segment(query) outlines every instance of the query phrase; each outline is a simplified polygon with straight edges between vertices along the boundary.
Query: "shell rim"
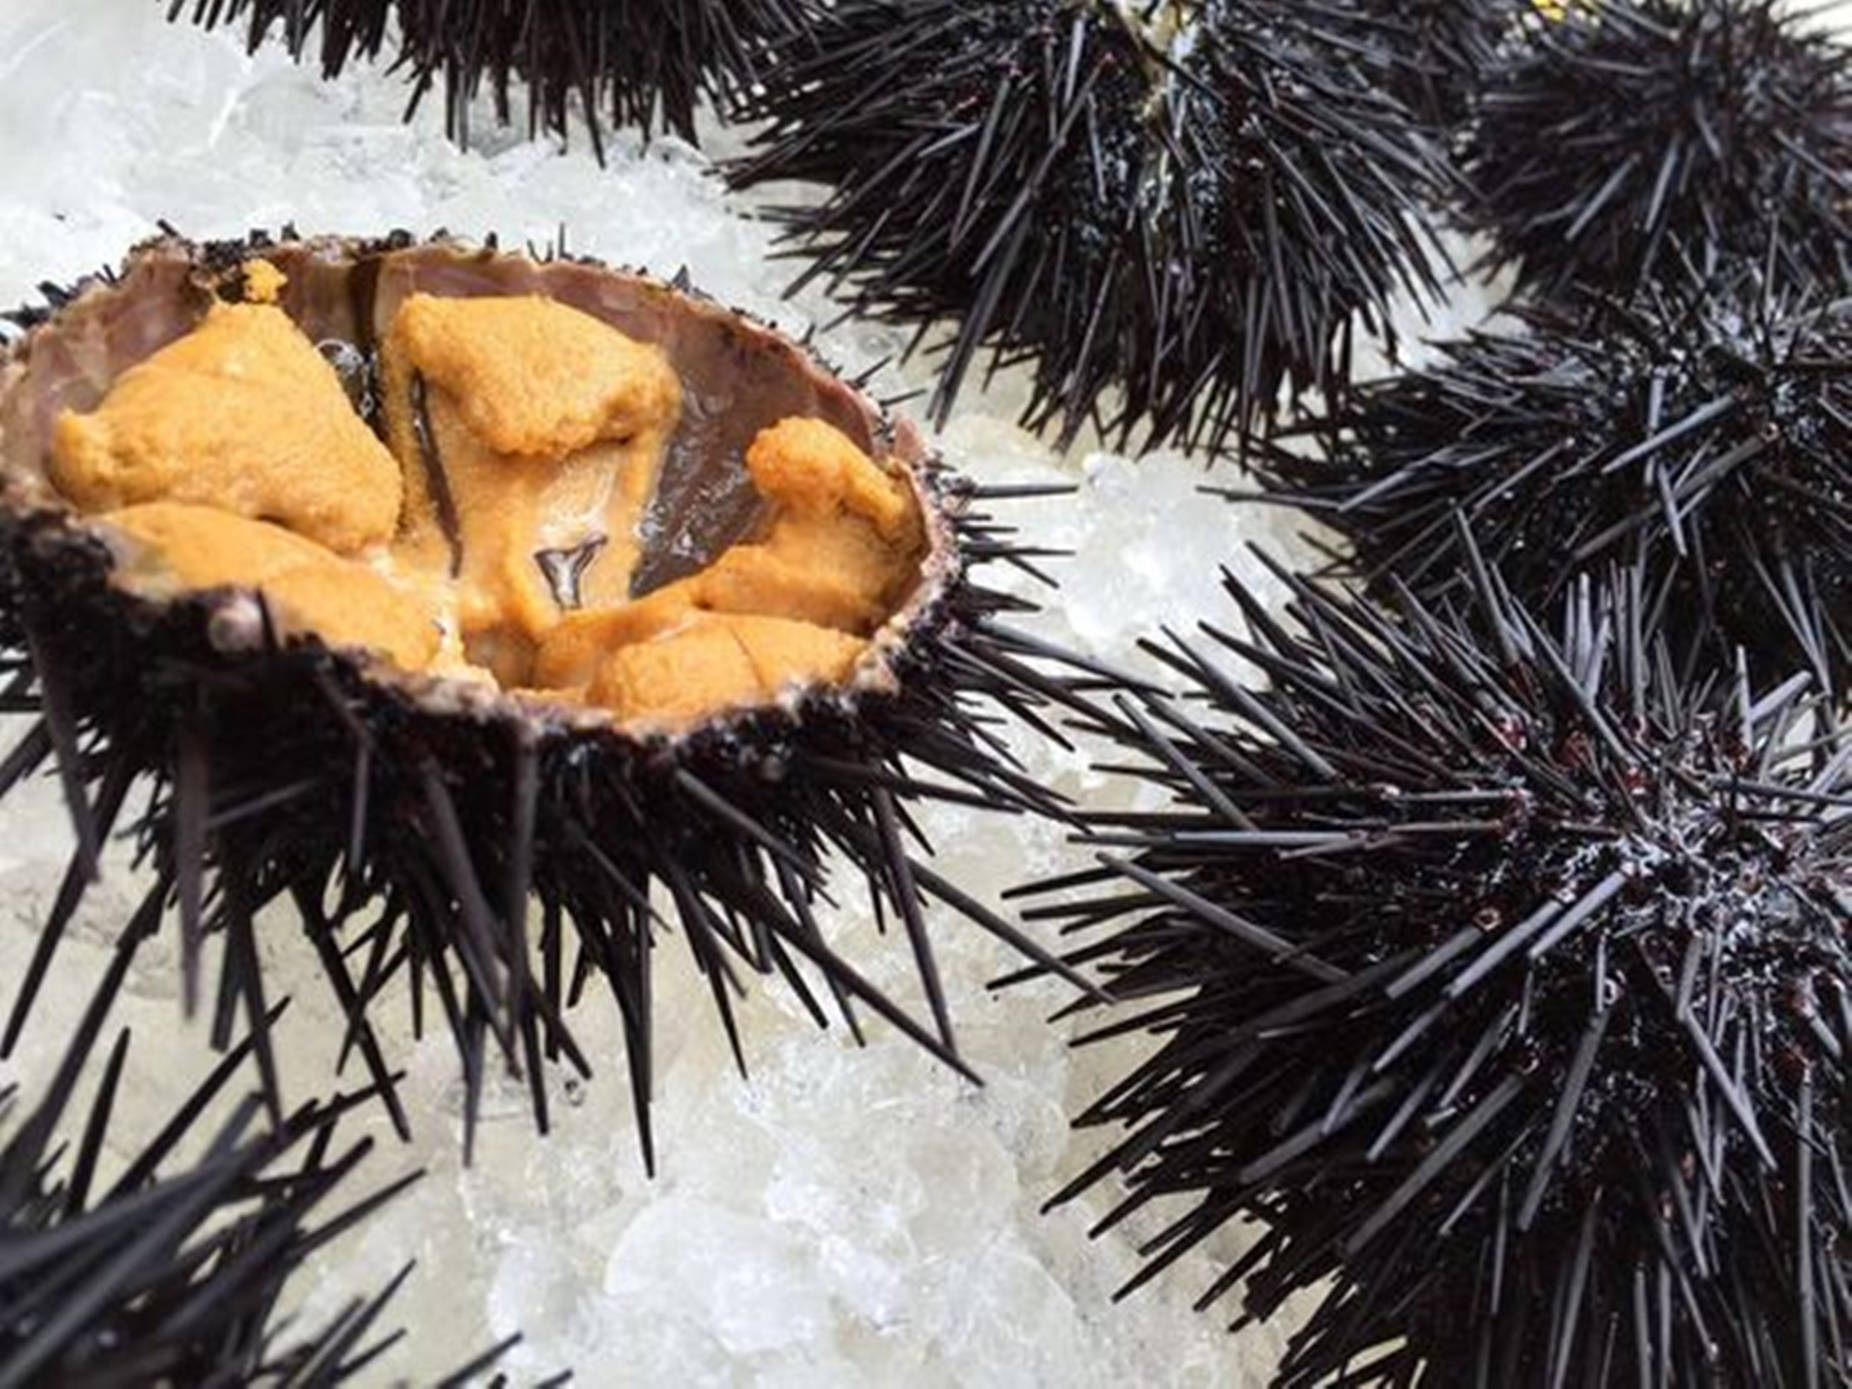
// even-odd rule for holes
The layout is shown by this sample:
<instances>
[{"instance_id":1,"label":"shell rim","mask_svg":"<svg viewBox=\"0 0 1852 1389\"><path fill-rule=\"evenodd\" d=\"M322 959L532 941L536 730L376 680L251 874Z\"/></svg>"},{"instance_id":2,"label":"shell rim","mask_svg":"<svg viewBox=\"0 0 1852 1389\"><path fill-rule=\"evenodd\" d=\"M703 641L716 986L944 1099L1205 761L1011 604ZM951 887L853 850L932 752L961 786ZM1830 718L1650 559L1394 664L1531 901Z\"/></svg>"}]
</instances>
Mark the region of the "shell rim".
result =
<instances>
[{"instance_id":1,"label":"shell rim","mask_svg":"<svg viewBox=\"0 0 1852 1389\"><path fill-rule=\"evenodd\" d=\"M566 262L644 286L697 316L719 319L778 351L819 390L839 394L865 419L882 461L899 468L925 521L926 547L912 590L874 632L849 676L842 681L793 681L762 702L727 706L683 727L625 726L610 711L517 693L460 678L404 670L367 648L332 645L312 630L279 635L259 590L230 584L155 594L117 580L128 543L48 490L54 502L31 496L19 477L0 463L0 513L42 535L99 552L110 588L150 619L185 604L204 604L204 621L260 613L258 644L321 651L353 668L365 683L405 698L426 713L522 724L543 735L603 735L640 748L670 747L768 721L794 729L820 707L853 714L860 698L896 695L905 677L901 666L917 635L936 627L947 594L964 579L966 563L957 532L969 484L948 469L911 420L893 414L848 380L808 343L796 340L747 311L727 306L677 276L674 280L550 247L507 252L492 233L478 242L441 230L421 239L399 229L380 237L300 234L287 225L278 238L256 229L243 239L197 242L171 230L133 245L117 269L88 274L43 310L27 308L11 316L27 328L0 353L0 396L17 385L38 333L86 303L121 290L121 282L139 263L179 257L202 289L215 294L245 260L293 247L318 257L355 260L415 249L451 251L461 258L545 265ZM241 643L215 643L229 657L240 653Z\"/></svg>"}]
</instances>

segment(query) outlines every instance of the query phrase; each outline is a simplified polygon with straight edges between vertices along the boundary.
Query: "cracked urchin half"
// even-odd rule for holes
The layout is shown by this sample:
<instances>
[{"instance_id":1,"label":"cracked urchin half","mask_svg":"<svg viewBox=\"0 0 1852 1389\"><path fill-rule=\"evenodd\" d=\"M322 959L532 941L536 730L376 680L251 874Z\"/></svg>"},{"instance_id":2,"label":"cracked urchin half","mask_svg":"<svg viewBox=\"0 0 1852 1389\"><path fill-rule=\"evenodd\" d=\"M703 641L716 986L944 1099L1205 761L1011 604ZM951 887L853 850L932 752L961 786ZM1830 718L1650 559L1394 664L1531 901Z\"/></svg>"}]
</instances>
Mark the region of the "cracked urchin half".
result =
<instances>
[{"instance_id":1,"label":"cracked urchin half","mask_svg":"<svg viewBox=\"0 0 1852 1389\"><path fill-rule=\"evenodd\" d=\"M1097 711L1096 724L1172 804L1091 817L1101 867L1033 891L1066 894L1027 913L1095 938L1069 956L1097 967L1120 1004L1100 1035L1151 1034L1156 1049L1082 1115L1082 1124L1130 1130L1066 1195L1118 1174L1131 1190L1111 1221L1155 1203L1169 1221L1150 1241L1140 1283L1226 1226L1258 1223L1200 1305L1241 1287L1247 1319L1275 1316L1295 1293L1313 1296L1278 1373L1278 1384L1545 1386L1651 1383L1775 1386L1839 1382L1846 1365L1849 1117L1841 1070L1852 1035L1852 751L1800 676L1761 692L1681 651L1650 620L1635 571L1578 586L1556 624L1515 602L1482 563L1480 585L1455 608L1404 598L1392 614L1335 588L1277 573L1293 594L1283 617L1231 578L1248 633L1150 645L1184 683L1186 698L1126 697ZM1230 672L1247 665L1267 682L1248 689Z\"/></svg>"},{"instance_id":2,"label":"cracked urchin half","mask_svg":"<svg viewBox=\"0 0 1852 1389\"><path fill-rule=\"evenodd\" d=\"M132 1037L124 1027L111 1047L73 1145L65 1143L62 1124L136 950L160 916L159 896L149 897L131 922L35 1108L15 1117L18 1089L0 1089L0 1387L54 1384L120 1389L157 1384L223 1388L345 1385L371 1373L404 1332L379 1332L379 1321L412 1269L410 1262L374 1296L355 1299L319 1325L278 1310L288 1282L307 1262L417 1179L413 1174L343 1206L371 1140L336 1146L341 1118L369 1097L363 1092L300 1106L266 1129L260 1095L236 1102L233 1086L252 1058L249 1039L231 1049L145 1145L130 1147L117 1109ZM521 1338L516 1334L443 1381L459 1386L482 1374Z\"/></svg>"},{"instance_id":3,"label":"cracked urchin half","mask_svg":"<svg viewBox=\"0 0 1852 1389\"><path fill-rule=\"evenodd\" d=\"M1520 261L1522 281L1551 294L1577 283L1616 291L1685 263L1707 269L1720 258L1749 258L1770 265L1781 281L1804 285L1823 275L1846 286L1852 264L1852 55L1800 7L1769 0L1579 0L1526 16L1526 41L1506 45L1484 81L1464 170L1475 191L1477 217L1505 256Z\"/></svg>"},{"instance_id":4,"label":"cracked urchin half","mask_svg":"<svg viewBox=\"0 0 1852 1389\"><path fill-rule=\"evenodd\" d=\"M1034 644L998 623L1019 601L975 583L969 565L1029 555L977 510L979 492L939 471L917 438L772 333L669 285L596 266L406 238L193 244L165 238L37 316L0 375L5 705L34 719L0 769L0 789L54 764L76 827L77 851L12 1006L10 1048L111 832L125 826L155 870L179 926L187 999L199 994L203 942L222 940L214 1017L218 1040L245 1014L277 1106L257 912L276 902L298 915L374 1081L405 1128L372 1019L394 997L409 998L415 1028L434 1001L461 1049L472 1117L491 1055L524 1072L544 1128L543 1053L588 1068L563 1016L590 983L608 990L619 1011L647 1160L652 956L664 932L680 928L733 1043L740 970L784 976L820 1023L819 979L852 1029L865 1006L960 1068L923 903L944 901L1020 947L1029 942L929 868L907 807L920 797L1055 814L1053 798L1013 765L994 722L1060 690L1024 663ZM909 941L931 1018L922 1023L850 965L823 909L844 887L866 892Z\"/></svg>"},{"instance_id":5,"label":"cracked urchin half","mask_svg":"<svg viewBox=\"0 0 1852 1389\"><path fill-rule=\"evenodd\" d=\"M1305 507L1348 538L1354 554L1342 561L1385 590L1390 576L1426 596L1463 589L1470 577L1453 513L1469 517L1479 544L1516 592L1543 608L1578 570L1622 558L1641 561L1671 623L1716 621L1730 642L1746 647L1757 674L1777 678L1802 665L1842 695L1852 661L1852 299L1766 290L1755 273L1741 269L1713 286L1649 285L1628 300L1528 307L1514 329L1482 331L1445 346L1436 364L1359 387L1348 406L1307 431L1329 441L1324 457L1310 456L1289 439L1260 447L1258 468L1275 498Z\"/></svg>"},{"instance_id":6,"label":"cracked urchin half","mask_svg":"<svg viewBox=\"0 0 1852 1389\"><path fill-rule=\"evenodd\" d=\"M393 68L404 72L412 89L407 115L441 82L448 130L454 139L468 141L471 106L484 91L492 95L497 119L506 126L514 117L513 89L524 89L528 133L567 136L576 112L585 118L594 149L602 155L604 127L667 130L695 140L697 111L705 101L729 110L776 45L798 34L806 0L628 0L622 4L568 0L460 6L437 0L170 0L168 17L208 27L242 25L252 50L274 34L297 59L313 59L326 79L336 77L351 64L375 61L393 45Z\"/></svg>"},{"instance_id":7,"label":"cracked urchin half","mask_svg":"<svg viewBox=\"0 0 1852 1389\"><path fill-rule=\"evenodd\" d=\"M939 319L955 320L930 414L942 420L980 360L1033 362L1027 424L1056 426L1064 444L1090 422L1109 438L1222 445L1236 425L1269 415L1282 388L1342 390L1355 316L1376 327L1390 296L1434 287L1418 221L1422 198L1446 180L1437 152L1406 108L1380 90L1393 65L1388 43L1359 38L1361 19L1268 0L1127 4L1057 0L849 0L817 19L805 49L766 72L745 113L770 122L729 172L737 187L794 179L828 186L827 196L780 212L812 275L844 288L856 312L918 325L923 339Z\"/></svg>"}]
</instances>

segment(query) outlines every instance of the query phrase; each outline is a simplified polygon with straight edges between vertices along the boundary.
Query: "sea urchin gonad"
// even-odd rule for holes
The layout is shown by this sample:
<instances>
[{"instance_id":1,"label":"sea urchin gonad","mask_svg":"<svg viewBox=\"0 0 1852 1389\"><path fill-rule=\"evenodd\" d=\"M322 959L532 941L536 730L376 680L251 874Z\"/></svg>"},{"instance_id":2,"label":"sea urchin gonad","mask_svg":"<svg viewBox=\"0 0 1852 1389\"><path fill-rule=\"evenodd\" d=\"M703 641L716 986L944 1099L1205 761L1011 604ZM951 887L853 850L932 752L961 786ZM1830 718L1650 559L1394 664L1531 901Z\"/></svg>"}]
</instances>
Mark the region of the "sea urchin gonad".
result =
<instances>
[{"instance_id":1,"label":"sea urchin gonad","mask_svg":"<svg viewBox=\"0 0 1852 1389\"><path fill-rule=\"evenodd\" d=\"M601 266L405 240L193 245L169 238L139 249L120 276L68 296L17 344L0 375L0 609L12 667L7 702L39 716L0 770L1 789L50 759L62 778L79 848L8 1020L9 1045L134 784L154 792L133 832L174 899L191 999L205 936L222 935L217 1031L243 1009L269 1066L254 913L279 898L298 912L370 1071L404 1125L369 1017L394 979L409 984L415 1020L433 994L462 1051L473 1112L489 1042L526 1072L544 1126L543 1052L586 1066L561 1017L591 980L607 984L621 1012L646 1155L652 950L670 921L684 934L736 1048L736 967L784 975L821 1022L805 967L827 983L849 1024L864 1005L958 1065L923 904L944 900L1019 946L1029 943L922 863L908 800L940 796L1005 809L1056 809L986 725L1054 687L1018 659L1029 648L993 620L1019 602L973 584L968 562L1019 555L917 439L772 333L670 286ZM908 936L932 1019L920 1024L849 965L819 921L836 852Z\"/></svg>"},{"instance_id":2,"label":"sea urchin gonad","mask_svg":"<svg viewBox=\"0 0 1852 1389\"><path fill-rule=\"evenodd\" d=\"M1359 33L1370 20L1280 0L842 0L817 19L803 48L765 72L744 113L770 122L729 172L740 187L795 180L827 185L828 196L781 212L814 275L845 285L855 311L922 326L956 319L930 414L942 420L981 356L1034 362L1026 423L1057 426L1064 444L1091 422L1109 438L1223 445L1237 426L1270 414L1281 389L1339 391L1346 380L1353 319L1378 320L1392 294L1434 287L1418 220L1423 198L1446 182L1438 154L1408 110L1382 91L1396 64L1390 44Z\"/></svg>"},{"instance_id":3,"label":"sea urchin gonad","mask_svg":"<svg viewBox=\"0 0 1852 1389\"><path fill-rule=\"evenodd\" d=\"M1187 699L1129 698L1097 712L1097 726L1173 799L1165 808L1093 816L1101 867L1055 886L1075 890L1028 913L1098 938L1078 949L1124 1002L1105 1034L1151 1033L1158 1046L1081 1117L1130 1130L1070 1191L1120 1173L1132 1190L1117 1215L1160 1201L1170 1213L1139 1282L1234 1222L1258 1227L1202 1302L1241 1288L1248 1317L1270 1318L1297 1292L1314 1298L1280 1368L1277 1383L1532 1387L1631 1384L1795 1386L1843 1382L1852 1300L1846 1269L1852 1124L1842 1075L1852 1022L1852 750L1802 675L1766 689L1714 674L1655 627L1635 573L1622 569L1570 593L1557 622L1514 602L1477 558L1478 584L1454 606L1404 599L1393 614L1320 583L1280 576L1295 595L1282 616L1231 579L1248 631L1151 646L1184 682ZM1268 684L1247 689L1230 672L1249 664Z\"/></svg>"}]
</instances>

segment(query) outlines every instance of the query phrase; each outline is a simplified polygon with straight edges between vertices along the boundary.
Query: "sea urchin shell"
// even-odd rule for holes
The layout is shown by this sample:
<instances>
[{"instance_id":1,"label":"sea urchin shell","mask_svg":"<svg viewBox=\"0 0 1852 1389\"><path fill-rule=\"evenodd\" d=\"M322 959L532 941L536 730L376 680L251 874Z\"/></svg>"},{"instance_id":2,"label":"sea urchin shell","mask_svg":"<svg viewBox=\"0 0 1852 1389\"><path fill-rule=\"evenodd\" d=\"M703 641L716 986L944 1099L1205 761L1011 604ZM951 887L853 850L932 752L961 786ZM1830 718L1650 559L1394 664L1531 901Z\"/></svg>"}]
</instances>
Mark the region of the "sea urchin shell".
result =
<instances>
[{"instance_id":1,"label":"sea urchin shell","mask_svg":"<svg viewBox=\"0 0 1852 1389\"><path fill-rule=\"evenodd\" d=\"M1044 686L996 615L1021 603L972 583L968 563L1022 555L973 508L977 492L937 471L917 440L774 334L666 285L592 264L398 240L148 245L116 277L66 298L15 347L0 383L0 454L5 464L0 615L12 652L8 705L40 716L0 769L0 790L50 759L61 775L79 846L8 1023L9 1045L134 784L152 786L152 807L133 829L177 907L190 998L207 934L224 938L216 1014L220 1043L240 1008L251 1024L278 1114L253 916L273 900L295 908L350 1021L350 1037L404 1127L369 1016L408 975L415 1022L433 994L463 1054L472 1118L490 1041L527 1076L544 1127L543 1053L587 1067L562 1018L589 981L608 985L620 1012L647 1157L652 955L661 929L678 922L735 1046L735 966L784 976L821 1022L804 966L826 981L847 1021L865 1005L958 1066L922 903L947 901L1019 946L1029 942L929 870L905 806L916 796L1052 811L1048 794L1010 766L988 724L999 706L1027 711ZM906 932L932 1016L924 1025L865 981L818 924L834 850ZM361 428L308 341L339 367L361 414L402 445L404 507L389 549L348 559L261 518L293 515L338 534L352 493L395 488L393 455ZM238 461L244 409L265 433L309 415L295 388L240 379L272 350L325 375L313 463L278 472ZM206 489L217 509L132 492L160 470L137 450L165 429L186 440L171 488ZM440 625L394 616L438 591L452 607ZM77 515L56 482L109 495L106 512ZM558 659L580 673L546 677L552 634L587 632ZM178 417L137 424L148 398L196 402ZM336 435L354 452L353 482L331 490ZM549 429L571 435L563 459L529 453ZM258 578L241 554L283 555Z\"/></svg>"},{"instance_id":2,"label":"sea urchin shell","mask_svg":"<svg viewBox=\"0 0 1852 1389\"><path fill-rule=\"evenodd\" d=\"M1169 809L1095 817L1104 866L1064 884L1091 890L1030 912L1101 937L1081 950L1128 1005L1106 1033L1151 1032L1161 1045L1082 1117L1132 1129L1069 1193L1121 1171L1132 1192L1115 1218L1164 1197L1189 1203L1150 1243L1144 1280L1222 1227L1251 1218L1259 1231L1202 1300L1242 1287L1249 1317L1268 1318L1299 1291L1316 1297L1279 1370L1278 1384L1793 1386L1842 1382L1852 1305L1845 1268L1852 1127L1841 1074L1852 1035L1852 753L1798 677L1766 691L1690 671L1645 610L1637 575L1622 569L1571 594L1555 631L1510 598L1466 542L1481 579L1457 609L1404 600L1392 615L1338 590L1294 578L1286 623L1231 579L1251 636L1152 647L1184 680L1193 705L1153 696L1099 711L1099 726L1175 799ZM1231 659L1252 663L1271 684L1249 691L1226 674Z\"/></svg>"}]
</instances>

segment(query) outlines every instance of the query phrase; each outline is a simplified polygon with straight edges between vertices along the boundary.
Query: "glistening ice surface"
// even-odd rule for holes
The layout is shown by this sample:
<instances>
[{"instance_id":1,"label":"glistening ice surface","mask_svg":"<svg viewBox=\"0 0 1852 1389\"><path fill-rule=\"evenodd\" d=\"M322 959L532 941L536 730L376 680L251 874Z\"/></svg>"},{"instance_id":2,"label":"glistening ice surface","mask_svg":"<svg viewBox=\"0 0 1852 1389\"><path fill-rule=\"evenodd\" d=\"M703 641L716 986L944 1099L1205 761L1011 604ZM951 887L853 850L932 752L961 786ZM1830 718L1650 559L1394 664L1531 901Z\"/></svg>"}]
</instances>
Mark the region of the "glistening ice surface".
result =
<instances>
[{"instance_id":1,"label":"glistening ice surface","mask_svg":"<svg viewBox=\"0 0 1852 1389\"><path fill-rule=\"evenodd\" d=\"M988 1084L970 1087L872 1021L868 1048L812 1026L781 987L758 988L742 1015L752 1077L741 1080L683 944L671 935L658 952L657 1179L645 1178L637 1153L613 1009L593 998L572 1019L599 1074L557 1098L555 1132L536 1138L518 1085L491 1080L474 1167L460 1166L461 1088L448 1034L411 1042L408 1018L388 1012L417 1139L408 1149L383 1124L355 1194L421 1166L427 1179L315 1264L298 1285L312 1316L377 1289L411 1256L420 1264L388 1318L412 1331L379 1376L425 1382L517 1328L527 1336L505 1363L519 1383L570 1366L584 1385L1261 1385L1284 1333L1271 1328L1224 1335L1235 1308L1190 1312L1214 1265L1200 1254L1119 1306L1109 1296L1136 1267L1137 1226L1089 1241L1105 1194L1042 1216L1038 1206L1096 1150L1065 1121L1126 1065L1128 1047L1068 1050L1072 1026L1046 1020L1069 996L1062 988L985 989L1012 962L977 931L940 912L937 939L964 1051ZM450 231L543 243L565 230L571 249L668 275L685 266L704 290L799 333L815 324L824 353L852 373L896 354L903 339L872 325L840 324L820 296L780 297L793 267L771 259L772 230L705 176L703 157L672 141L619 145L601 170L582 141L566 153L491 130L467 153L445 142L435 104L402 127L405 91L394 77L359 70L328 86L272 48L248 58L234 39L163 25L164 0L5 0L0 5L0 301L111 264L164 221L197 238L293 223L306 232ZM1302 517L1202 499L1203 465L1175 457L1055 456L1011 426L1016 399L1008 379L967 398L942 442L953 463L986 480L1076 480L1079 496L1008 508L1037 542L1071 548L1044 631L1129 664L1138 636L1226 615L1219 568L1258 576L1250 541L1303 562ZM145 1137L210 1063L203 1020L181 1024L171 930L142 953L114 1022L136 1025L118 1137ZM0 1005L9 1004L69 849L55 784L44 779L0 807ZM139 889L118 855L73 928L18 1052L0 1078L42 1084ZM928 808L942 872L981 894L1080 862L1056 829ZM340 1024L294 925L276 916L261 939L276 986L295 995L285 1022L284 1087L299 1099L326 1085ZM859 908L833 924L880 983L905 992L913 971L903 938L879 939ZM1034 773L1079 798L1114 794L1081 755L1018 738ZM929 379L921 365L880 374L876 393L893 396ZM1449 307L1441 325L1477 320L1485 300L1474 290Z\"/></svg>"}]
</instances>

